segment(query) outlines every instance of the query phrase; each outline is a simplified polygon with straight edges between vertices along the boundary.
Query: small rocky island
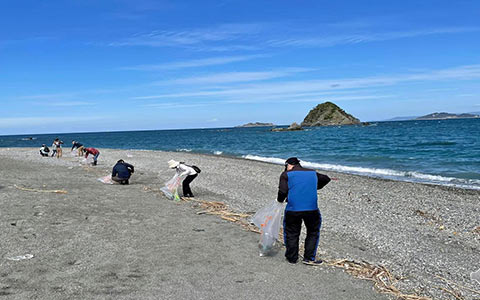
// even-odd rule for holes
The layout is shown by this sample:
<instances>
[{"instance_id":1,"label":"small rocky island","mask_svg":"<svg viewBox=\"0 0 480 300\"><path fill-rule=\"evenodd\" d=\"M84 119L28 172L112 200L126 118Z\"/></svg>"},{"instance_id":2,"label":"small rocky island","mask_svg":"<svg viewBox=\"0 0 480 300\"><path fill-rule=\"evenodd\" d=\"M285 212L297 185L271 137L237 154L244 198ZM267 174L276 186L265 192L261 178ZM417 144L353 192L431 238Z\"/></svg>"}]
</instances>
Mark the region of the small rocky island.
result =
<instances>
[{"instance_id":1,"label":"small rocky island","mask_svg":"<svg viewBox=\"0 0 480 300\"><path fill-rule=\"evenodd\" d=\"M475 118L480 118L480 115L465 113L459 114L455 114L443 112L437 113L439 112L435 112L435 113L430 114L416 118L416 120L435 120L452 119L456 119Z\"/></svg>"},{"instance_id":2,"label":"small rocky island","mask_svg":"<svg viewBox=\"0 0 480 300\"><path fill-rule=\"evenodd\" d=\"M333 103L331 102L326 102L318 105L310 111L301 124L301 126L321 126L344 125L354 125L361 124L360 120L347 113L342 109Z\"/></svg>"},{"instance_id":3,"label":"small rocky island","mask_svg":"<svg viewBox=\"0 0 480 300\"><path fill-rule=\"evenodd\" d=\"M322 126L345 125L356 125L360 124L365 125L370 125L367 123L363 123L359 120L346 112L335 104L331 102L324 102L326 103L319 104L308 113L304 120L300 125L295 122L291 124L288 128L274 128L270 131L298 131L303 130L303 126Z\"/></svg>"},{"instance_id":4,"label":"small rocky island","mask_svg":"<svg viewBox=\"0 0 480 300\"><path fill-rule=\"evenodd\" d=\"M250 127L271 127L276 126L272 123L266 123L257 122L253 123L249 123L242 125L236 126L237 128Z\"/></svg>"},{"instance_id":5,"label":"small rocky island","mask_svg":"<svg viewBox=\"0 0 480 300\"><path fill-rule=\"evenodd\" d=\"M303 130L303 129L300 125L295 122L294 122L287 128L274 128L270 131L277 131L275 132L282 131L296 131Z\"/></svg>"}]
</instances>

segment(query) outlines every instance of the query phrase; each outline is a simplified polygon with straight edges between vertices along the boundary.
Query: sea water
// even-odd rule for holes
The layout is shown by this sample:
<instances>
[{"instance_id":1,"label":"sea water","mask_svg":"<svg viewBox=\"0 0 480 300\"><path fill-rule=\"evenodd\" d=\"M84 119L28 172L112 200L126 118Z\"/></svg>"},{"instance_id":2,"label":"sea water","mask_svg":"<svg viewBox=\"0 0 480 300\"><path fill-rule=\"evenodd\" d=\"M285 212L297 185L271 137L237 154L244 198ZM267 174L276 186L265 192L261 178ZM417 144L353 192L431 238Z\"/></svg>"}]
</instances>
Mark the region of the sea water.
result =
<instances>
[{"instance_id":1,"label":"sea water","mask_svg":"<svg viewBox=\"0 0 480 300\"><path fill-rule=\"evenodd\" d=\"M245 128L228 128L111 132L54 134L6 136L0 136L0 147L38 147L42 144L50 145L57 136L64 141L67 148L74 139L89 147L123 149L136 149L178 151L241 157L248 159L283 164L286 158L293 156L300 158L306 167L398 180L419 182L455 186L465 188L480 189L480 119L452 119L450 120L435 120L383 122L376 122L366 126L336 126L307 128L303 131L273 132L267 127Z\"/></svg>"}]
</instances>

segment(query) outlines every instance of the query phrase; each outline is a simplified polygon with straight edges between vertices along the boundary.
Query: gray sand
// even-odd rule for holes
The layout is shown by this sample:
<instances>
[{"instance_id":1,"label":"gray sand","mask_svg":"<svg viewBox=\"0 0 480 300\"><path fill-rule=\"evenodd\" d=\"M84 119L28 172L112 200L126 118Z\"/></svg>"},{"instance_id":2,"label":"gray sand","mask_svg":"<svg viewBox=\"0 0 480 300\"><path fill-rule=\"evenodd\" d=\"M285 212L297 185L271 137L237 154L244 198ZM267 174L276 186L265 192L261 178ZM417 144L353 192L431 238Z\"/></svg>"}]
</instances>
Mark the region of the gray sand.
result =
<instances>
[{"instance_id":1,"label":"gray sand","mask_svg":"<svg viewBox=\"0 0 480 300\"><path fill-rule=\"evenodd\" d=\"M144 188L159 189L173 174L165 162L172 158L200 166L203 171L191 186L198 199L225 202L232 209L241 212L253 212L275 199L281 166L225 157L151 151L100 150L99 165L95 167L80 166L79 160L66 153L62 159L41 158L36 149L4 149L0 151L0 168L3 180L0 184L0 215L2 222L0 268L0 295L10 299L64 299L68 298L85 299L180 299L222 299L226 298L255 299L319 298L330 299L387 299L373 290L370 282L355 279L342 271L324 266L319 268L285 263L282 251L275 257L262 258L258 256L258 235L214 216L196 215L192 204L173 202ZM439 299L451 298L435 286L446 286L435 274L471 288L480 289L469 277L470 273L480 268L479 242L480 234L471 231L479 225L480 192L376 179L331 172L321 172L337 179L319 192L319 204L323 218L319 256L328 259L344 258L384 265L397 275L408 277L397 284L405 292L414 292ZM95 180L109 173L115 161L121 158L135 165L137 171L132 178L130 186L106 185ZM14 184L37 189L65 189L69 194L39 193L17 190ZM22 261L10 261L5 258L32 253L34 258ZM479 296L462 289L464 299L474 299Z\"/></svg>"}]
</instances>

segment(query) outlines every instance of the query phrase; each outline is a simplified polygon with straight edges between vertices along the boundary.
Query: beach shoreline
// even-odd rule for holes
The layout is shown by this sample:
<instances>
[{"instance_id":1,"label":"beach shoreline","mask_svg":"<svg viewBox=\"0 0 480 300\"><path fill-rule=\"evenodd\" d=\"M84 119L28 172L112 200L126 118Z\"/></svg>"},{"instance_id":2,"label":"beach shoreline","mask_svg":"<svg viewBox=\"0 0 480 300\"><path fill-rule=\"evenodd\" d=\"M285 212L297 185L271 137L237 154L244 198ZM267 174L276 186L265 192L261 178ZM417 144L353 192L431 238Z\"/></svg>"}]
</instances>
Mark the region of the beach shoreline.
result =
<instances>
[{"instance_id":1,"label":"beach shoreline","mask_svg":"<svg viewBox=\"0 0 480 300\"><path fill-rule=\"evenodd\" d=\"M385 266L399 276L405 276L410 279L399 281L398 286L403 290L439 299L449 299L445 292L433 287L442 286L443 282L435 276L440 276L474 289L476 284L470 280L469 274L480 268L479 246L480 234L473 232L480 224L478 220L480 191L444 186L405 182L330 171L318 171L332 177L339 178L319 191L319 205L324 220L319 249L320 257L331 259L347 258L356 261L367 261L373 264ZM100 149L99 165L95 168L82 166L79 159L71 156L65 150L63 159L41 158L36 148L0 148L0 158L11 160L71 170L86 168L100 177L108 174L116 160L122 158L135 166L136 171L131 181L132 185L160 188L174 173L165 165L169 158L198 165L203 171L191 186L198 199L223 202L235 211L252 213L275 199L279 176L284 166L236 157L185 152L169 152L150 150L122 150ZM464 291L465 299L474 299L472 295ZM90 182L94 186L104 186L99 182Z\"/></svg>"}]
</instances>

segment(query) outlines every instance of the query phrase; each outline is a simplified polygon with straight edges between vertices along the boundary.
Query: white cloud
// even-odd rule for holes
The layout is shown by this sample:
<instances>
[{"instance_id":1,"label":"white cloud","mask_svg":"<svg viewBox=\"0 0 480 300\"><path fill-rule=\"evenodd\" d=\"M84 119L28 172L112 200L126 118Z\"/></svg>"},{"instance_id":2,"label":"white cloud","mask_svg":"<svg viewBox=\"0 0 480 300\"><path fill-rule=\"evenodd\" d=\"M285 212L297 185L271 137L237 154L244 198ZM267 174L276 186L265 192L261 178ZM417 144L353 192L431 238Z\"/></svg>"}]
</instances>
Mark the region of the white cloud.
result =
<instances>
[{"instance_id":1,"label":"white cloud","mask_svg":"<svg viewBox=\"0 0 480 300\"><path fill-rule=\"evenodd\" d=\"M312 69L302 68L287 68L289 69L277 70L273 71L255 72L231 72L219 73L201 76L185 78L155 82L154 84L162 85L167 84L194 85L197 84L219 84L241 82L248 82L259 81L283 77L289 76L297 73L304 72L312 71Z\"/></svg>"},{"instance_id":2,"label":"white cloud","mask_svg":"<svg viewBox=\"0 0 480 300\"><path fill-rule=\"evenodd\" d=\"M199 51L250 51L271 48L282 48L286 47L301 48L311 47L315 48L330 47L338 45L355 44L379 41L383 41L442 34L451 34L480 31L480 27L451 27L424 29L375 32L366 32L369 24L362 21L354 23L344 22L344 26L335 26L331 24L317 24L305 25L301 28L288 24L249 23L245 24L222 24L215 27L166 31L166 30L153 31L149 33L138 34L120 41L110 43L109 46L138 46L161 47L179 47L193 49ZM321 35L310 33L312 32L326 32ZM359 28L364 28L362 32L358 32Z\"/></svg>"},{"instance_id":3,"label":"white cloud","mask_svg":"<svg viewBox=\"0 0 480 300\"><path fill-rule=\"evenodd\" d=\"M255 97L279 95L295 95L301 93L308 93L329 92L387 86L403 83L429 81L460 80L471 80L480 78L480 65L469 65L452 68L419 73L401 74L386 76L382 76L358 78L351 78L320 80L292 81L285 81L272 83L254 84L236 86L232 88L219 88L208 90L203 90L188 92L174 93L134 97L133 99L145 100L152 99L179 98L210 97L232 97L236 96L245 97Z\"/></svg>"},{"instance_id":4,"label":"white cloud","mask_svg":"<svg viewBox=\"0 0 480 300\"><path fill-rule=\"evenodd\" d=\"M170 31L164 30L153 31L145 34L138 34L122 41L110 43L110 46L147 46L158 47L173 46L188 47L205 43L225 41L233 41L237 39L256 34L262 32L262 24L247 23L245 24L223 24L215 27L199 29L173 30Z\"/></svg>"},{"instance_id":5,"label":"white cloud","mask_svg":"<svg viewBox=\"0 0 480 300\"><path fill-rule=\"evenodd\" d=\"M216 57L201 59L185 61L176 62L160 64L140 65L129 67L124 67L120 69L127 70L150 71L161 70L167 70L187 68L203 67L207 66L228 64L230 63L244 61L265 57L267 55L247 55L243 56L232 56Z\"/></svg>"},{"instance_id":6,"label":"white cloud","mask_svg":"<svg viewBox=\"0 0 480 300\"><path fill-rule=\"evenodd\" d=\"M272 39L266 42L268 46L275 47L330 47L338 45L364 43L368 42L392 40L406 38L431 35L456 33L480 31L480 28L476 27L459 27L457 28L442 28L422 30L402 31L398 31L379 33L351 34L334 34L336 35L329 34L322 36L279 39Z\"/></svg>"}]
</instances>

